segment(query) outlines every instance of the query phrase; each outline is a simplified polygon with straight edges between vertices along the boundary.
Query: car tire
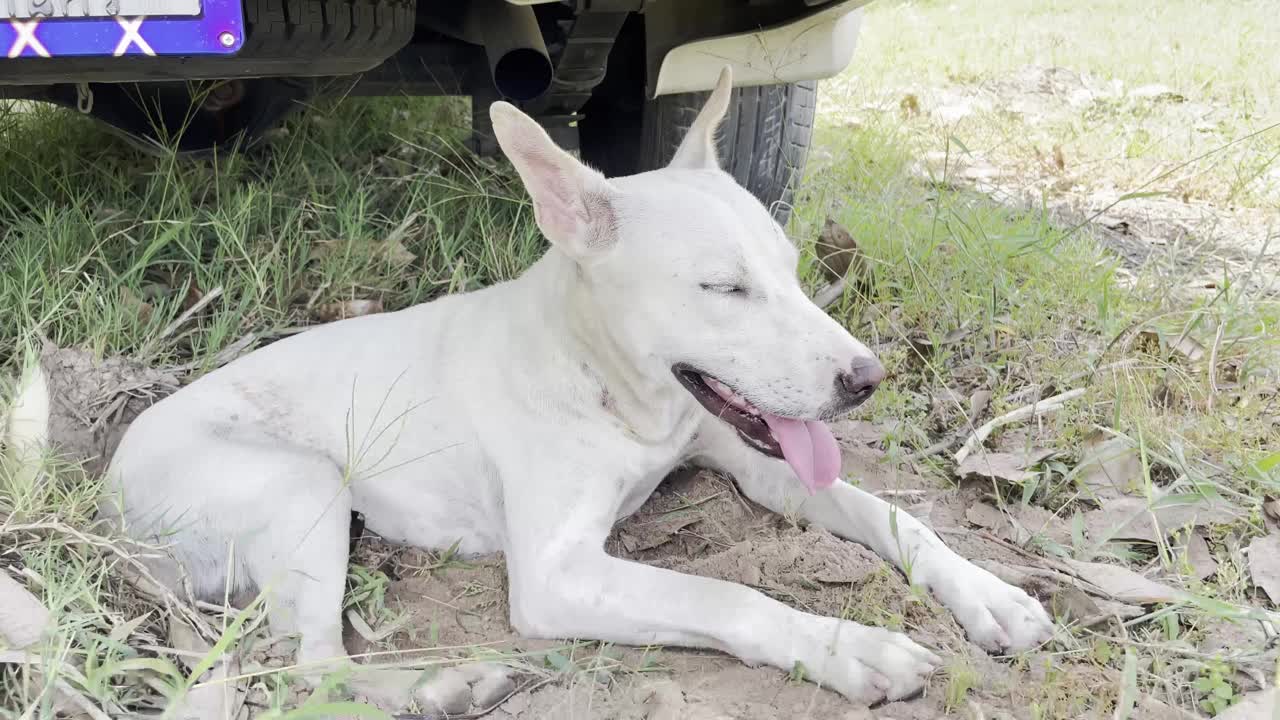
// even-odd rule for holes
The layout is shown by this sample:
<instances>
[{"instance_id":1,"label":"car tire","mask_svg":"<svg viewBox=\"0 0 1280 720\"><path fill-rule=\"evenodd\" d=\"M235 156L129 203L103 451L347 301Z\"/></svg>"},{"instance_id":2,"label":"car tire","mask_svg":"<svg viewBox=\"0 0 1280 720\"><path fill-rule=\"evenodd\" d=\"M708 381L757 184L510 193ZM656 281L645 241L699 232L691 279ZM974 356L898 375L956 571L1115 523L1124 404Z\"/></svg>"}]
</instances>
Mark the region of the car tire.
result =
<instances>
[{"instance_id":1,"label":"car tire","mask_svg":"<svg viewBox=\"0 0 1280 720\"><path fill-rule=\"evenodd\" d=\"M771 210L778 221L785 224L789 218L795 184L801 179L811 140L816 107L816 82L734 88L729 111L717 134L720 165ZM584 109L584 118L579 124L582 157L609 176L627 175L666 167L708 96L707 92L667 95L652 99L639 97L636 89L644 87L634 73L616 72L611 64L610 73Z\"/></svg>"},{"instance_id":2,"label":"car tire","mask_svg":"<svg viewBox=\"0 0 1280 720\"><path fill-rule=\"evenodd\" d=\"M717 141L721 167L770 208L779 222L785 223L789 216L794 186L802 176L812 136L816 95L815 82L740 88L734 89L729 111L720 126ZM663 96L647 103L643 114L640 159L641 171L664 167L671 159L710 93L689 93Z\"/></svg>"},{"instance_id":3,"label":"car tire","mask_svg":"<svg viewBox=\"0 0 1280 720\"><path fill-rule=\"evenodd\" d=\"M310 63L316 75L355 73L371 68L407 44L415 30L416 8L415 0L245 0L245 13L247 24L246 41L239 55L269 62L273 60L297 63L300 58Z\"/></svg>"}]
</instances>

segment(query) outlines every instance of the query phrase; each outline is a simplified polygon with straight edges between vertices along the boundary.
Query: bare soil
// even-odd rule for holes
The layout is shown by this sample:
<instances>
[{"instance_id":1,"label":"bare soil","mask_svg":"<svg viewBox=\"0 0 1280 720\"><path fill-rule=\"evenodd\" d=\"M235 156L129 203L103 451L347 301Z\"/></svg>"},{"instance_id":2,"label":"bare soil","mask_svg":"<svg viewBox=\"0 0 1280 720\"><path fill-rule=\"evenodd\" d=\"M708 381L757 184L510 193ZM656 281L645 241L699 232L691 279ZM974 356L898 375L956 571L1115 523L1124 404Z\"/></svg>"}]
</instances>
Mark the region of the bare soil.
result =
<instances>
[{"instance_id":1,"label":"bare soil","mask_svg":"<svg viewBox=\"0 0 1280 720\"><path fill-rule=\"evenodd\" d=\"M968 642L947 611L908 586L903 576L868 550L817 529L799 527L741 497L730 481L709 471L683 471L671 477L636 515L620 523L607 545L612 554L656 566L746 584L801 610L895 628L938 651L950 661L919 698L872 709L856 707L836 694L768 667L754 668L715 652L673 649L609 648L602 657L599 646L578 647L573 669L528 694L514 696L491 715L496 718L763 720L781 717L908 720L941 717L953 711L964 717L977 710L989 718L1031 718L1033 702L1054 709L1058 701L1089 695L1068 685L1101 684L1097 717L1103 717L1119 681L1091 663L1065 664L1047 652L1030 653L1011 661L993 658ZM407 629L379 645L366 644L353 631L347 641L352 652L420 648L428 632L443 646L477 646L533 655L563 644L523 640L508 626L504 568L501 557L481 557L427 572L413 570L433 564L430 554L391 548L375 538L364 538L358 554L396 575L387 596L388 606L411 617ZM878 465L879 452L854 446L846 452L846 463L859 463L873 485L914 482L911 510L951 528L951 544L976 558L1016 560L1016 554L966 528L963 516L972 493L929 487L922 478L893 473ZM1092 717L1089 707L1061 707L1062 717ZM1046 592L1048 586L1038 583L1028 590ZM1140 712L1133 717L1174 717Z\"/></svg>"}]
</instances>

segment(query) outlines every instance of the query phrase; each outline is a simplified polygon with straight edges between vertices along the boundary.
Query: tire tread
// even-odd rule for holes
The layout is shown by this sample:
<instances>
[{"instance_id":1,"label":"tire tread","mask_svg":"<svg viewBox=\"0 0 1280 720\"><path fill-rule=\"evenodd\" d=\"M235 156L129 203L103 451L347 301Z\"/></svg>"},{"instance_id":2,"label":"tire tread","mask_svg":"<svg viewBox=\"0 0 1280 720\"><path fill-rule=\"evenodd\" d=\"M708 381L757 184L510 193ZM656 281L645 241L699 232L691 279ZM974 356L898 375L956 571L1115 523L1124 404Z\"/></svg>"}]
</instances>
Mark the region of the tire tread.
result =
<instances>
[{"instance_id":1,"label":"tire tread","mask_svg":"<svg viewBox=\"0 0 1280 720\"><path fill-rule=\"evenodd\" d=\"M320 63L336 58L347 60L368 59L372 65L380 61L408 43L414 31L416 14L416 0L249 0L245 4L247 32L241 55L266 59L310 57Z\"/></svg>"},{"instance_id":2,"label":"tire tread","mask_svg":"<svg viewBox=\"0 0 1280 720\"><path fill-rule=\"evenodd\" d=\"M816 107L816 82L738 88L733 91L729 113L722 124L717 142L722 167L773 211L776 218L785 223L789 216L795 185L802 176L811 140ZM660 97L647 103L642 127L639 171L657 169L668 164L709 94L688 93Z\"/></svg>"}]
</instances>

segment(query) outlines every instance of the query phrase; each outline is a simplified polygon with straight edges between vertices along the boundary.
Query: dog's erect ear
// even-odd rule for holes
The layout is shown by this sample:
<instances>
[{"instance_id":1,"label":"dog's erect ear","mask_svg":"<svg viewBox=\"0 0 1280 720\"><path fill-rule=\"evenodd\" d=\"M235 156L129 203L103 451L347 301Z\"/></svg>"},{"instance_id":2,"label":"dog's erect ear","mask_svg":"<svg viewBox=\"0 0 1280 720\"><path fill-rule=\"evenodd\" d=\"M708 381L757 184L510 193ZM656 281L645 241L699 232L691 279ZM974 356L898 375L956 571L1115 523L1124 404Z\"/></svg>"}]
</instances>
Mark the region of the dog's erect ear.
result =
<instances>
[{"instance_id":1,"label":"dog's erect ear","mask_svg":"<svg viewBox=\"0 0 1280 720\"><path fill-rule=\"evenodd\" d=\"M490 116L497 141L517 171L533 203L537 224L547 238L573 258L584 259L608 249L616 240L615 204L618 192L600 173L586 166L555 144L543 128L527 115L508 103L496 102L490 107Z\"/></svg>"},{"instance_id":2,"label":"dog's erect ear","mask_svg":"<svg viewBox=\"0 0 1280 720\"><path fill-rule=\"evenodd\" d=\"M732 85L732 75L730 67L726 65L721 71L716 86L686 134L669 165L673 168L700 169L715 169L719 168L716 150L715 133L728 110Z\"/></svg>"}]
</instances>

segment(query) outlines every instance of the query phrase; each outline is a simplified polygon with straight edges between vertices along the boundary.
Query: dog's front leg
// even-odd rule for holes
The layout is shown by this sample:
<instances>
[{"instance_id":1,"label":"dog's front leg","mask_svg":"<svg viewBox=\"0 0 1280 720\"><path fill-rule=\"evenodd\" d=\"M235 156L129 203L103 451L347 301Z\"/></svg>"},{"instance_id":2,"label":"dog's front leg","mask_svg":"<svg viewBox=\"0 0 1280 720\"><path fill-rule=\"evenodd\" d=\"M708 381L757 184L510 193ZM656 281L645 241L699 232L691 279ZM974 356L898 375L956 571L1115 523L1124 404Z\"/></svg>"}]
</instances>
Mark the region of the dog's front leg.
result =
<instances>
[{"instance_id":1,"label":"dog's front leg","mask_svg":"<svg viewBox=\"0 0 1280 720\"><path fill-rule=\"evenodd\" d=\"M842 538L865 545L902 570L913 584L926 588L953 613L973 641L990 652L1022 651L1040 644L1053 634L1053 622L1036 600L950 550L930 529L904 510L847 483L838 481L830 488L810 497L786 463L763 455L747 447L730 428L714 420L701 431L695 462L731 474L746 496L775 512L792 512Z\"/></svg>"},{"instance_id":2,"label":"dog's front leg","mask_svg":"<svg viewBox=\"0 0 1280 720\"><path fill-rule=\"evenodd\" d=\"M636 645L669 645L719 649L751 663L764 663L789 671L800 665L808 678L859 702L872 703L909 696L919 691L939 659L901 634L799 612L744 586L642 565L608 556L602 549L622 496L621 482L605 477L588 478L579 468L531 469L526 463L516 481L504 483L504 499L508 528L508 561L512 625L523 635L544 638L582 638Z\"/></svg>"}]
</instances>

